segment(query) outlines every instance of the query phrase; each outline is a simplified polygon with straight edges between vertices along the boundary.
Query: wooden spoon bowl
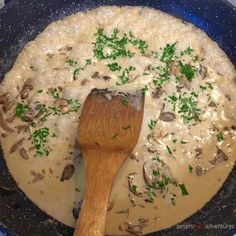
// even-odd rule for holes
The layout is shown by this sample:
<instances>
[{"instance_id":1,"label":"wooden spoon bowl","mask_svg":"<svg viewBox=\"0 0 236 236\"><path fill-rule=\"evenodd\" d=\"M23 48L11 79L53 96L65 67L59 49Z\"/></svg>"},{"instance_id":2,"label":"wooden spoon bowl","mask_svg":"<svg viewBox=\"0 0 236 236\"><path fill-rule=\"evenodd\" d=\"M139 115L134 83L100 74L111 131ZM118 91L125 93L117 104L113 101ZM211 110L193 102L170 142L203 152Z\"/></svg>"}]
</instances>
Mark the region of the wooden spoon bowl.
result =
<instances>
[{"instance_id":1,"label":"wooden spoon bowl","mask_svg":"<svg viewBox=\"0 0 236 236\"><path fill-rule=\"evenodd\" d=\"M99 90L94 88L85 100L82 111L78 131L78 140L86 166L86 180L85 193L81 210L74 234L74 236L103 236L105 231L105 226L109 197L113 181L118 171L133 150L138 140L141 128L143 118L144 96L142 93L117 93L109 91L106 89Z\"/></svg>"}]
</instances>

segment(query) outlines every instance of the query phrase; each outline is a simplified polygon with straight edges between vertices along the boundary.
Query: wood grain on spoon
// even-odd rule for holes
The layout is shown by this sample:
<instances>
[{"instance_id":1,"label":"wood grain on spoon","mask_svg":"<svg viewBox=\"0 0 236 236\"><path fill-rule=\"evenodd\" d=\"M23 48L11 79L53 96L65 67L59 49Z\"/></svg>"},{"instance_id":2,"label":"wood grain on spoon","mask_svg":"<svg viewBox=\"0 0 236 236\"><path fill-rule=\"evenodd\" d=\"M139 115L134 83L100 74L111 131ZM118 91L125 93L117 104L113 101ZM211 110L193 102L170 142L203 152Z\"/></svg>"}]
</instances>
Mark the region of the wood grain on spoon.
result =
<instances>
[{"instance_id":1,"label":"wood grain on spoon","mask_svg":"<svg viewBox=\"0 0 236 236\"><path fill-rule=\"evenodd\" d=\"M142 93L116 93L108 91L105 89L101 90L93 89L84 102L78 130L78 141L84 158L86 163L86 182L85 193L82 207L74 234L74 236L103 236L105 232L105 227L108 203L110 193L113 181L118 171L122 165L134 148L138 140L143 118L144 96Z\"/></svg>"}]
</instances>

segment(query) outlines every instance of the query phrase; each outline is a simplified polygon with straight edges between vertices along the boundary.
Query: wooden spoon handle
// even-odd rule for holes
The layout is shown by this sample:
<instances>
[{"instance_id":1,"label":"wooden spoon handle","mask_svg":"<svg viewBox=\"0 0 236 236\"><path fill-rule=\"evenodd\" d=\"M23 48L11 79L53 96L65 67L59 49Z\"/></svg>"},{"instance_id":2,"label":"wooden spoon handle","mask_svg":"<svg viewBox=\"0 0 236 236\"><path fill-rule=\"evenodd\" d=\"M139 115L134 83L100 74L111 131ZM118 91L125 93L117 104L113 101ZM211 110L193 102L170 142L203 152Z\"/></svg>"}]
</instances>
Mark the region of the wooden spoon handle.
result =
<instances>
[{"instance_id":1,"label":"wooden spoon handle","mask_svg":"<svg viewBox=\"0 0 236 236\"><path fill-rule=\"evenodd\" d=\"M128 155L122 152L119 153L115 152L108 153L89 150L84 152L83 151L84 158L86 161L86 182L85 193L82 206L79 217L74 234L74 236L104 236L107 211L109 198L112 185L114 179L119 169L117 166L121 166L121 160L125 160L119 156ZM117 165L114 165L114 159L118 161Z\"/></svg>"}]
</instances>

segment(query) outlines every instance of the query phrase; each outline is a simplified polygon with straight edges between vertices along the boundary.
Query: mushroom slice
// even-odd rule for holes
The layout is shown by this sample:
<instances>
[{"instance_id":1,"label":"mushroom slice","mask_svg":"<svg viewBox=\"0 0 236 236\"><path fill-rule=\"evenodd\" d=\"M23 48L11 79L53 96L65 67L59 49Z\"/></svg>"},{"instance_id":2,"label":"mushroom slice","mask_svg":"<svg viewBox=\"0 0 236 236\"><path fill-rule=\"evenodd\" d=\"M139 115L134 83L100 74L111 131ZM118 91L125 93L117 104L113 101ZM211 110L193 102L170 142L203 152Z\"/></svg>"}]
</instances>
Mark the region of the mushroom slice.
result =
<instances>
[{"instance_id":1,"label":"mushroom slice","mask_svg":"<svg viewBox=\"0 0 236 236\"><path fill-rule=\"evenodd\" d=\"M3 94L0 96L0 104L4 104L8 99L9 101L10 96L9 92L7 92Z\"/></svg>"},{"instance_id":2,"label":"mushroom slice","mask_svg":"<svg viewBox=\"0 0 236 236\"><path fill-rule=\"evenodd\" d=\"M9 125L5 122L2 112L0 112L0 126L4 131L9 132L14 132L14 130L8 126Z\"/></svg>"},{"instance_id":3,"label":"mushroom slice","mask_svg":"<svg viewBox=\"0 0 236 236\"><path fill-rule=\"evenodd\" d=\"M11 100L6 100L3 104L2 108L4 112L7 112L11 110L15 103L15 101Z\"/></svg>"},{"instance_id":4,"label":"mushroom slice","mask_svg":"<svg viewBox=\"0 0 236 236\"><path fill-rule=\"evenodd\" d=\"M135 236L142 236L143 234L143 229L144 227L138 223L139 224L133 224L129 222L124 222L124 227L121 228L124 228L125 231Z\"/></svg>"},{"instance_id":5,"label":"mushroom slice","mask_svg":"<svg viewBox=\"0 0 236 236\"><path fill-rule=\"evenodd\" d=\"M213 165L220 163L224 161L227 161L228 160L228 156L218 147L217 148L217 153L215 154L215 158L209 162Z\"/></svg>"},{"instance_id":6,"label":"mushroom slice","mask_svg":"<svg viewBox=\"0 0 236 236\"><path fill-rule=\"evenodd\" d=\"M61 182L63 182L63 181L71 179L71 178L73 175L75 171L75 169L74 165L70 164L67 164L64 168L62 175L60 179Z\"/></svg>"},{"instance_id":7,"label":"mushroom slice","mask_svg":"<svg viewBox=\"0 0 236 236\"><path fill-rule=\"evenodd\" d=\"M38 172L32 171L29 173L34 177L32 181L32 183L34 183L42 180L45 176Z\"/></svg>"},{"instance_id":8,"label":"mushroom slice","mask_svg":"<svg viewBox=\"0 0 236 236\"><path fill-rule=\"evenodd\" d=\"M62 98L55 100L54 105L59 108L61 112L68 112L70 109L69 105L67 100L63 98Z\"/></svg>"},{"instance_id":9,"label":"mushroom slice","mask_svg":"<svg viewBox=\"0 0 236 236\"><path fill-rule=\"evenodd\" d=\"M20 154L23 159L28 160L29 158L29 156L25 148L23 146L19 151Z\"/></svg>"},{"instance_id":10,"label":"mushroom slice","mask_svg":"<svg viewBox=\"0 0 236 236\"><path fill-rule=\"evenodd\" d=\"M203 78L201 79L205 79L207 75L207 67L204 66L200 64L200 67L198 73L199 71L199 75Z\"/></svg>"},{"instance_id":11,"label":"mushroom slice","mask_svg":"<svg viewBox=\"0 0 236 236\"><path fill-rule=\"evenodd\" d=\"M166 186L170 183L176 183L176 181L173 176L169 167L162 161L158 160L158 161L150 159L146 161L143 166L143 173L146 184L150 187L152 187L156 189L165 190Z\"/></svg>"},{"instance_id":12,"label":"mushroom slice","mask_svg":"<svg viewBox=\"0 0 236 236\"><path fill-rule=\"evenodd\" d=\"M159 119L166 122L171 122L175 120L176 118L175 114L170 112L163 112L159 115Z\"/></svg>"},{"instance_id":13,"label":"mushroom slice","mask_svg":"<svg viewBox=\"0 0 236 236\"><path fill-rule=\"evenodd\" d=\"M199 147L195 149L195 154L196 152L195 158L200 159L201 158L203 153L203 149L200 147Z\"/></svg>"},{"instance_id":14,"label":"mushroom slice","mask_svg":"<svg viewBox=\"0 0 236 236\"><path fill-rule=\"evenodd\" d=\"M203 174L203 168L200 166L196 166L196 170L195 168L196 174L198 176L202 176Z\"/></svg>"},{"instance_id":15,"label":"mushroom slice","mask_svg":"<svg viewBox=\"0 0 236 236\"><path fill-rule=\"evenodd\" d=\"M21 138L21 139L16 142L16 143L12 145L10 149L10 153L12 153L18 150L22 144L25 138Z\"/></svg>"},{"instance_id":16,"label":"mushroom slice","mask_svg":"<svg viewBox=\"0 0 236 236\"><path fill-rule=\"evenodd\" d=\"M31 90L33 90L33 87L31 83L31 79L27 79L24 84L22 89L20 93L21 99L25 99L28 98L28 95Z\"/></svg>"}]
</instances>

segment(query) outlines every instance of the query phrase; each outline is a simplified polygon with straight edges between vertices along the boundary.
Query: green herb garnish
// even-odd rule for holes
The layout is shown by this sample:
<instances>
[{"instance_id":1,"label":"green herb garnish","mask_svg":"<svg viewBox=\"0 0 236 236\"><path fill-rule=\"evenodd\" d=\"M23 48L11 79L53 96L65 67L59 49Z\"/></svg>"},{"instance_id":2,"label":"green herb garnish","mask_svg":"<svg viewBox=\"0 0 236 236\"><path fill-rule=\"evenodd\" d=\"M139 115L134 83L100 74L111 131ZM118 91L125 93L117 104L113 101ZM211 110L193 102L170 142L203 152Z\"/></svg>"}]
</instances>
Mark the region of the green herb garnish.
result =
<instances>
[{"instance_id":1,"label":"green herb garnish","mask_svg":"<svg viewBox=\"0 0 236 236\"><path fill-rule=\"evenodd\" d=\"M212 91L214 89L213 84L208 82L206 84L208 85L208 89L209 87Z\"/></svg>"},{"instance_id":2,"label":"green herb garnish","mask_svg":"<svg viewBox=\"0 0 236 236\"><path fill-rule=\"evenodd\" d=\"M122 83L118 82L117 81L117 85L126 84L129 80L130 79L129 76L130 72L135 70L136 68L132 66L127 67L129 68L125 68L121 75L120 74L119 78L121 82Z\"/></svg>"},{"instance_id":3,"label":"green herb garnish","mask_svg":"<svg viewBox=\"0 0 236 236\"><path fill-rule=\"evenodd\" d=\"M24 113L28 108L28 106L22 103L20 103L18 102L16 106L16 114L15 112L16 117L18 117L22 119L22 117Z\"/></svg>"},{"instance_id":4,"label":"green herb garnish","mask_svg":"<svg viewBox=\"0 0 236 236\"><path fill-rule=\"evenodd\" d=\"M196 68L189 64L184 64L184 63L180 61L179 63L180 67L180 70L183 75L190 81L192 81L193 77L194 78L196 70Z\"/></svg>"},{"instance_id":5,"label":"green herb garnish","mask_svg":"<svg viewBox=\"0 0 236 236\"><path fill-rule=\"evenodd\" d=\"M219 134L218 132L216 136L218 141L221 142L219 141L224 141L224 136L222 132L219 132Z\"/></svg>"},{"instance_id":6,"label":"green herb garnish","mask_svg":"<svg viewBox=\"0 0 236 236\"><path fill-rule=\"evenodd\" d=\"M131 191L135 193L137 190L137 186L136 185L132 185L131 187Z\"/></svg>"},{"instance_id":7,"label":"green herb garnish","mask_svg":"<svg viewBox=\"0 0 236 236\"><path fill-rule=\"evenodd\" d=\"M127 106L128 106L129 102L130 101L126 98L122 100L122 103Z\"/></svg>"},{"instance_id":8,"label":"green herb garnish","mask_svg":"<svg viewBox=\"0 0 236 236\"><path fill-rule=\"evenodd\" d=\"M179 141L182 143L180 144L187 144L189 142L184 140L183 140Z\"/></svg>"},{"instance_id":9,"label":"green herb garnish","mask_svg":"<svg viewBox=\"0 0 236 236\"><path fill-rule=\"evenodd\" d=\"M193 169L193 168L190 164L189 166L189 172L192 173Z\"/></svg>"},{"instance_id":10,"label":"green herb garnish","mask_svg":"<svg viewBox=\"0 0 236 236\"><path fill-rule=\"evenodd\" d=\"M65 62L67 63L71 66L76 66L77 65L77 61L72 59L69 59Z\"/></svg>"},{"instance_id":11,"label":"green herb garnish","mask_svg":"<svg viewBox=\"0 0 236 236\"><path fill-rule=\"evenodd\" d=\"M165 63L168 64L172 61L176 50L176 43L172 43L174 44L167 44L164 48L161 56L160 61Z\"/></svg>"},{"instance_id":12,"label":"green herb garnish","mask_svg":"<svg viewBox=\"0 0 236 236\"><path fill-rule=\"evenodd\" d=\"M153 175L156 176L160 176L160 172L155 170L153 170Z\"/></svg>"},{"instance_id":13,"label":"green herb garnish","mask_svg":"<svg viewBox=\"0 0 236 236\"><path fill-rule=\"evenodd\" d=\"M147 90L148 92L148 88L146 84L142 89L140 89L141 92L145 94L146 92Z\"/></svg>"},{"instance_id":14,"label":"green herb garnish","mask_svg":"<svg viewBox=\"0 0 236 236\"><path fill-rule=\"evenodd\" d=\"M115 62L107 65L111 71L120 71L121 70L121 66L117 63Z\"/></svg>"},{"instance_id":15,"label":"green herb garnish","mask_svg":"<svg viewBox=\"0 0 236 236\"><path fill-rule=\"evenodd\" d=\"M180 56L186 55L190 55L193 51L193 50L190 46L188 47L180 53L182 55Z\"/></svg>"},{"instance_id":16,"label":"green herb garnish","mask_svg":"<svg viewBox=\"0 0 236 236\"><path fill-rule=\"evenodd\" d=\"M46 127L39 129L34 131L31 137L32 141L32 143L35 147L36 148L36 152L35 156L48 156L50 151L49 147L46 146L46 139L49 135L49 129Z\"/></svg>"},{"instance_id":17,"label":"green herb garnish","mask_svg":"<svg viewBox=\"0 0 236 236\"><path fill-rule=\"evenodd\" d=\"M148 126L152 131L154 129L157 123L157 120L154 120L152 118L148 124Z\"/></svg>"},{"instance_id":18,"label":"green herb garnish","mask_svg":"<svg viewBox=\"0 0 236 236\"><path fill-rule=\"evenodd\" d=\"M184 196L189 195L187 190L184 184L179 184L179 186L181 190L182 196Z\"/></svg>"},{"instance_id":19,"label":"green herb garnish","mask_svg":"<svg viewBox=\"0 0 236 236\"><path fill-rule=\"evenodd\" d=\"M173 155L171 154L173 153L170 147L168 146L166 146L167 151L169 155Z\"/></svg>"},{"instance_id":20,"label":"green herb garnish","mask_svg":"<svg viewBox=\"0 0 236 236\"><path fill-rule=\"evenodd\" d=\"M58 88L50 88L49 90L54 99L59 99L60 95L60 91L61 92Z\"/></svg>"}]
</instances>

